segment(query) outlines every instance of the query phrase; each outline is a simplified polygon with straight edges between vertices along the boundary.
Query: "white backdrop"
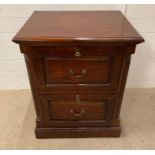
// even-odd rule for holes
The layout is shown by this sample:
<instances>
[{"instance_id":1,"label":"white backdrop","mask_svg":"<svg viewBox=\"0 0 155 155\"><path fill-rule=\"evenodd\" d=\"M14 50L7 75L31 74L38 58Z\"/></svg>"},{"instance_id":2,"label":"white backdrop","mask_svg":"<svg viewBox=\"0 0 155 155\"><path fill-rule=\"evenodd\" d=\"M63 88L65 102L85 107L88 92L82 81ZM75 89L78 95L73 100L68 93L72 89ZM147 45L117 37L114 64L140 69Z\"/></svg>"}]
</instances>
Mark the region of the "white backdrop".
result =
<instances>
[{"instance_id":1,"label":"white backdrop","mask_svg":"<svg viewBox=\"0 0 155 155\"><path fill-rule=\"evenodd\" d=\"M138 45L136 50L136 54L132 56L132 59L127 82L127 87L133 87L131 88L140 87L155 87L155 5L100 5L102 4L96 5L51 5L17 5L0 5L0 90L7 89L26 89L30 87L29 85L27 73L23 56L20 52L18 46L11 41L12 38L32 13L33 11L40 10L100 10L121 10L122 12L129 20L138 31L145 39L145 43Z\"/></svg>"}]
</instances>

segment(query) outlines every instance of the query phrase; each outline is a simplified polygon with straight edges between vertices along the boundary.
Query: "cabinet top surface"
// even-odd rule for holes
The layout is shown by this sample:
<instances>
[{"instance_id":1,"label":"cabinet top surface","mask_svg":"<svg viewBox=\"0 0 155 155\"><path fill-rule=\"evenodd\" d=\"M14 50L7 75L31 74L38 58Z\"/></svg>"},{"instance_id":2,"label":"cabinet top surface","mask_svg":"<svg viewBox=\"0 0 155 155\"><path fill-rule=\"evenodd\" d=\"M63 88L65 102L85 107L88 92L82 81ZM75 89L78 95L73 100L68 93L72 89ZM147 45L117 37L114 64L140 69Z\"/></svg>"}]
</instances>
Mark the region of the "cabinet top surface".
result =
<instances>
[{"instance_id":1,"label":"cabinet top surface","mask_svg":"<svg viewBox=\"0 0 155 155\"><path fill-rule=\"evenodd\" d=\"M40 41L47 42L73 41L99 41L104 42L108 41L113 42L132 42L139 43L144 41L142 37L138 33L132 26L120 11L35 11L32 15L16 35L13 39L13 41L19 43Z\"/></svg>"}]
</instances>

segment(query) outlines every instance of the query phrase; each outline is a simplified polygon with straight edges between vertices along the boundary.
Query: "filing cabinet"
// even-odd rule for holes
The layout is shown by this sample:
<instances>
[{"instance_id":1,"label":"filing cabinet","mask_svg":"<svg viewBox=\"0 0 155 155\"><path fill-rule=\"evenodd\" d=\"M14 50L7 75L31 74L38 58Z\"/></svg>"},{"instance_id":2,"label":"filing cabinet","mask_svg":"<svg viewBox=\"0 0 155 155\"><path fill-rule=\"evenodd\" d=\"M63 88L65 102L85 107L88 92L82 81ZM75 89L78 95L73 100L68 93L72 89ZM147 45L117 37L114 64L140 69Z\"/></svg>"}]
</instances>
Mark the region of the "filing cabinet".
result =
<instances>
[{"instance_id":1,"label":"filing cabinet","mask_svg":"<svg viewBox=\"0 0 155 155\"><path fill-rule=\"evenodd\" d=\"M32 15L13 39L13 41L19 44L21 52L24 54L33 96L36 113L36 126L35 133L37 138L79 137L119 137L121 132L120 121L119 115L124 91L127 77L128 70L132 54L134 54L136 45L144 41L144 40L132 26L120 11L35 11Z\"/></svg>"}]
</instances>

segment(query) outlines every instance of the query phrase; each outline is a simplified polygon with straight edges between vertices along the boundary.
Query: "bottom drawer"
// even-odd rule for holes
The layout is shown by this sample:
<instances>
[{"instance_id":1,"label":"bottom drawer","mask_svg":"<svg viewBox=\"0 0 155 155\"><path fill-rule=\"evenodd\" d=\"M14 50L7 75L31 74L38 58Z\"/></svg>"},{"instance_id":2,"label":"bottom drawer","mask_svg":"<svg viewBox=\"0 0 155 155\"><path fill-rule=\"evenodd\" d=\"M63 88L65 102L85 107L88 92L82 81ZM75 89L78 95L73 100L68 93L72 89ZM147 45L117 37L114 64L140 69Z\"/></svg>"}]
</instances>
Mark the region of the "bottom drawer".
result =
<instances>
[{"instance_id":1,"label":"bottom drawer","mask_svg":"<svg viewBox=\"0 0 155 155\"><path fill-rule=\"evenodd\" d=\"M43 119L46 126L60 127L85 126L102 126L109 125L111 121L113 113L113 111L115 100L115 95L105 94L63 94L59 95L45 95L40 97L41 99L41 106L43 115Z\"/></svg>"},{"instance_id":2,"label":"bottom drawer","mask_svg":"<svg viewBox=\"0 0 155 155\"><path fill-rule=\"evenodd\" d=\"M50 115L51 119L56 120L103 120L105 115L105 106L104 102L98 101L80 101L80 103L75 103L74 105L73 101L55 101L55 103L54 104L49 101L49 107Z\"/></svg>"}]
</instances>

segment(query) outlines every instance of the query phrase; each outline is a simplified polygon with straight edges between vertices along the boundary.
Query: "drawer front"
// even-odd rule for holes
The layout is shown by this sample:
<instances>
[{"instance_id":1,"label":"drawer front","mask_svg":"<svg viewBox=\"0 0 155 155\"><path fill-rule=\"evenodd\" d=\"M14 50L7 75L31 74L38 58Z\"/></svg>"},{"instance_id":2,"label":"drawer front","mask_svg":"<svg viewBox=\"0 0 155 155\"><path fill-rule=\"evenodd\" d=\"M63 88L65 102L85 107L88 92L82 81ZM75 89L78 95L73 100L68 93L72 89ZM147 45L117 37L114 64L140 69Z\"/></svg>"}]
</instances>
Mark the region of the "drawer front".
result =
<instances>
[{"instance_id":1,"label":"drawer front","mask_svg":"<svg viewBox=\"0 0 155 155\"><path fill-rule=\"evenodd\" d=\"M45 79L48 84L53 84L58 83L56 84L65 83L81 83L85 84L104 83L102 84L107 83L109 82L110 74L110 70L111 64L109 63L110 59L109 57L102 57L104 58L92 59L76 60L70 59L64 60L58 60L46 59L45 62L45 75L46 79Z\"/></svg>"},{"instance_id":2,"label":"drawer front","mask_svg":"<svg viewBox=\"0 0 155 155\"><path fill-rule=\"evenodd\" d=\"M91 89L97 91L97 88L101 92L107 90L113 90L117 88L120 73L123 59L123 49L115 47L111 48L112 47L97 48L93 48L87 47L83 47L85 52L79 56L74 56L73 53L69 55L69 54L63 57L60 54L59 47L55 48L55 53L53 54L53 48L49 48L40 48L34 48L34 57L35 61L33 61L38 82L40 90L46 92L52 91L59 92L64 92L70 91L68 92L79 91L86 92ZM72 47L68 47L64 53L64 49L62 54L69 52L70 50L66 51ZM47 49L47 53L46 50Z\"/></svg>"},{"instance_id":3,"label":"drawer front","mask_svg":"<svg viewBox=\"0 0 155 155\"><path fill-rule=\"evenodd\" d=\"M110 121L111 122L113 111L115 99L115 96L106 95L100 94L69 94L65 95L59 94L61 95L49 95L41 96L41 103L44 121L46 126L58 127L67 126L65 127L78 126L104 126L109 125ZM95 124L98 123L100 124Z\"/></svg>"},{"instance_id":4,"label":"drawer front","mask_svg":"<svg viewBox=\"0 0 155 155\"><path fill-rule=\"evenodd\" d=\"M50 100L49 103L50 117L55 120L104 120L105 110L105 106L104 102L98 101L80 101L81 103L76 104L75 105L73 101L55 101L52 105L52 103Z\"/></svg>"}]
</instances>

